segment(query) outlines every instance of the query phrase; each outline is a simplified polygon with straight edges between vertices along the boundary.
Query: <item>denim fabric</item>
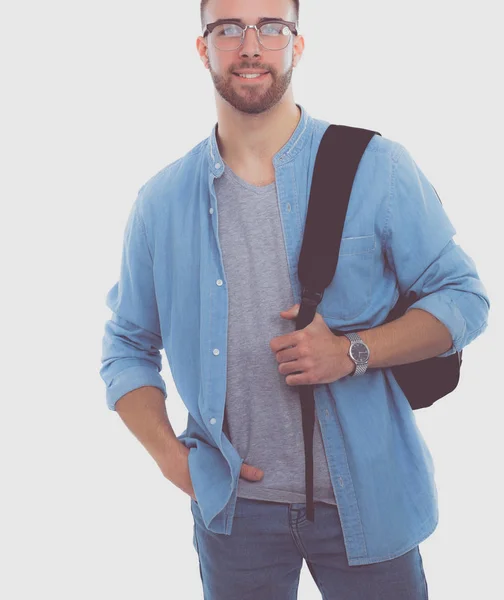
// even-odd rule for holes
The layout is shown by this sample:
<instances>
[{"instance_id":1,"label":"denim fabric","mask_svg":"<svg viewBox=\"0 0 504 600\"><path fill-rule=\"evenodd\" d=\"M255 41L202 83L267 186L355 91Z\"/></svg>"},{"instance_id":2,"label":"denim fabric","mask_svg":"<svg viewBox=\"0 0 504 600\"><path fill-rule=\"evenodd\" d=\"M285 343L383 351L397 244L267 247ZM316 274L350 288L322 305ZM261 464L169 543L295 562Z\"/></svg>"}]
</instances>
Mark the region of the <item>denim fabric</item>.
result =
<instances>
[{"instance_id":1,"label":"denim fabric","mask_svg":"<svg viewBox=\"0 0 504 600\"><path fill-rule=\"evenodd\" d=\"M214 181L225 172L216 137L216 124L209 137L142 185L127 222L119 278L105 298L112 314L104 329L101 376L106 385L106 400L110 411L124 394L143 386L156 386L167 396L161 372L161 351L164 347L177 392L188 410L187 428L177 437L189 450L189 471L202 518L209 532L231 535L236 505L238 481L243 460L223 431L227 379L228 289L218 232L218 207ZM326 290L318 311L330 329L357 331L381 325L401 294L415 292L419 299L410 307L430 312L450 330L454 345L445 355L461 350L486 329L490 303L473 261L453 239L456 232L432 185L403 145L375 134L363 154L351 192L336 275ZM314 387L315 403L350 567L400 558L432 534L439 520L433 460L416 423L415 416L390 368L379 368L357 378L349 377ZM316 153L329 123L313 118L300 105L300 120L291 137L273 158L278 205L294 303L302 301L297 269Z\"/></svg>"},{"instance_id":2,"label":"denim fabric","mask_svg":"<svg viewBox=\"0 0 504 600\"><path fill-rule=\"evenodd\" d=\"M317 517L314 523L306 520L306 505L302 503L288 504L242 498L238 497L231 536L210 532L204 525L197 503L191 499L194 528L193 544L198 554L200 574L205 600L296 600L303 558L324 600L428 600L428 588L418 545L398 558L369 565L349 566L346 557L342 530L337 507L326 503L315 502Z\"/></svg>"}]
</instances>

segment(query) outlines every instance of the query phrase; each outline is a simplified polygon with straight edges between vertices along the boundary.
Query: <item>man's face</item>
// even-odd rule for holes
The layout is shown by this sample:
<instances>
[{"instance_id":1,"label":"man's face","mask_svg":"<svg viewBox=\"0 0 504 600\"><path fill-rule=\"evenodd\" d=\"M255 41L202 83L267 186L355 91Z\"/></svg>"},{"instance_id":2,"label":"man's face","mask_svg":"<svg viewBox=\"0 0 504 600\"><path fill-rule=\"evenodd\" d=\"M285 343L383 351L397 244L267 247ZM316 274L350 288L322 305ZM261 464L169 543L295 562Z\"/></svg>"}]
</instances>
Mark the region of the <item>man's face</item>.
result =
<instances>
[{"instance_id":1,"label":"man's face","mask_svg":"<svg viewBox=\"0 0 504 600\"><path fill-rule=\"evenodd\" d=\"M280 50L267 50L260 44L255 30L248 29L242 46L236 50L224 51L215 48L208 36L198 40L206 40L208 65L216 90L223 99L240 112L251 114L260 114L274 106L283 98L291 82L293 67L300 57L299 46L296 42L298 38L292 37L287 48ZM296 22L294 5L291 0L259 0L252 2L245 0L210 0L206 9L206 23L211 23L222 18L239 18L246 24L257 24L260 18L267 17L280 18L286 21ZM268 70L268 74L258 80L240 78L234 71L248 69ZM204 57L205 46L199 45L200 54Z\"/></svg>"}]
</instances>

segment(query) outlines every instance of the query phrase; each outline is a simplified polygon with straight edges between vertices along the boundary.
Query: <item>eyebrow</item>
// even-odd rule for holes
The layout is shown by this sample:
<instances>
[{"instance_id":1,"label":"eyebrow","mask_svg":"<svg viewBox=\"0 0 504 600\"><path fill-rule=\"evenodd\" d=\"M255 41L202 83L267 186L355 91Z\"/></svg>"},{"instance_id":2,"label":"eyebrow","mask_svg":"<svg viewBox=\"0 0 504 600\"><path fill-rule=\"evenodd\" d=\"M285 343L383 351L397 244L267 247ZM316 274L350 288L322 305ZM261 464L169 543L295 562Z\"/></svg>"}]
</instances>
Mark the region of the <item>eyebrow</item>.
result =
<instances>
[{"instance_id":1,"label":"eyebrow","mask_svg":"<svg viewBox=\"0 0 504 600\"><path fill-rule=\"evenodd\" d=\"M241 24L245 24L243 20L242 19L232 18L222 18L215 21L214 24L220 24L226 22L232 22ZM260 23L266 21L283 21L285 20L281 17L262 17L258 19L258 23Z\"/></svg>"}]
</instances>

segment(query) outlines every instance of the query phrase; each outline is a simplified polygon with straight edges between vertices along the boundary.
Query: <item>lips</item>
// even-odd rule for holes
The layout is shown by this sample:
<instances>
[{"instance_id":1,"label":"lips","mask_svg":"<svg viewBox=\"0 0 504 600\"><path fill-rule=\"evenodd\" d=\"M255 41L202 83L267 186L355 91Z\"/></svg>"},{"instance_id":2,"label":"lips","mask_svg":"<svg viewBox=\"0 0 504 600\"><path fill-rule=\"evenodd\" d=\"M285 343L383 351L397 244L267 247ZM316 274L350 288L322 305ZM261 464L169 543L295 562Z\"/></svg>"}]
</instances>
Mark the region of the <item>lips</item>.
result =
<instances>
[{"instance_id":1,"label":"lips","mask_svg":"<svg viewBox=\"0 0 504 600\"><path fill-rule=\"evenodd\" d=\"M234 74L235 77L240 80L240 82L244 83L253 82L260 82L264 81L268 78L269 72L264 73L256 75L252 77L250 76L246 77L238 74Z\"/></svg>"},{"instance_id":2,"label":"lips","mask_svg":"<svg viewBox=\"0 0 504 600\"><path fill-rule=\"evenodd\" d=\"M249 69L251 70L240 70L236 72L233 73L237 75L242 74L264 74L270 72L266 70L255 70Z\"/></svg>"}]
</instances>

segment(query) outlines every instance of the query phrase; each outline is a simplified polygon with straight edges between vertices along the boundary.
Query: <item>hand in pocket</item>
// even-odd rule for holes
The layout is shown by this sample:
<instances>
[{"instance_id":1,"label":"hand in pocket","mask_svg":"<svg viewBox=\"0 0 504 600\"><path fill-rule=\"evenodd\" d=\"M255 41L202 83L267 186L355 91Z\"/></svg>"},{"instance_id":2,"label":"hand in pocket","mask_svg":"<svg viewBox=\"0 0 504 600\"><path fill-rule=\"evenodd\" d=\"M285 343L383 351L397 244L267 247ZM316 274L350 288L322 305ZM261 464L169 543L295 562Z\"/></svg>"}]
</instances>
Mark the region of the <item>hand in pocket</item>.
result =
<instances>
[{"instance_id":1,"label":"hand in pocket","mask_svg":"<svg viewBox=\"0 0 504 600\"><path fill-rule=\"evenodd\" d=\"M175 463L175 467L168 478L178 487L193 498L197 502L190 474L188 455L189 456L190 449L181 443L180 452L181 450L180 457ZM241 467L240 477L249 481L258 481L262 479L265 473L259 468L243 463Z\"/></svg>"}]
</instances>

